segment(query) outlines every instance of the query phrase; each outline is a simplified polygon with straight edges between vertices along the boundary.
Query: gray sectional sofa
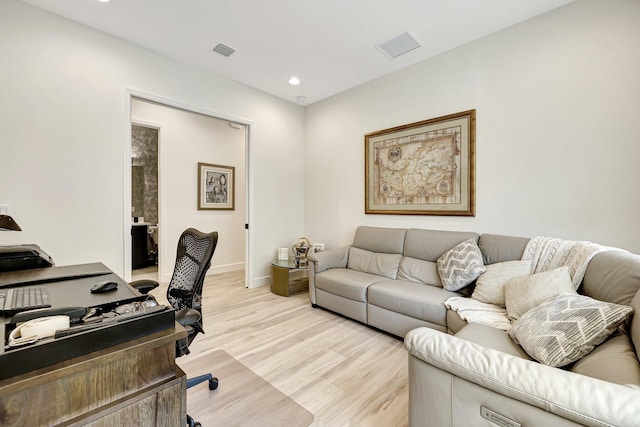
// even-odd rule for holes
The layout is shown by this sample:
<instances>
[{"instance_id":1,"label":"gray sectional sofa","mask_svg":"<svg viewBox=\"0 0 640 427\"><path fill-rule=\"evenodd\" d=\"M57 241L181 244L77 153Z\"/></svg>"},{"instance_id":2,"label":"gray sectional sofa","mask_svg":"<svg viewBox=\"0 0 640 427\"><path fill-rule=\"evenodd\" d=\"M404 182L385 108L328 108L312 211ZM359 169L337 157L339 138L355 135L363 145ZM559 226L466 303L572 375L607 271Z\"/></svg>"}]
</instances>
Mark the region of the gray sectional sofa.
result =
<instances>
[{"instance_id":1,"label":"gray sectional sofa","mask_svg":"<svg viewBox=\"0 0 640 427\"><path fill-rule=\"evenodd\" d=\"M311 304L320 306L401 337L412 329L423 326L445 332L452 327L456 333L463 323L450 314L453 319L448 326L446 309L444 303L448 298L466 294L444 290L435 264L439 256L459 243L472 238L478 240L480 236L476 233L411 229L364 227L358 228L351 246L309 255L309 288ZM488 244L496 246L496 242Z\"/></svg>"},{"instance_id":2,"label":"gray sectional sofa","mask_svg":"<svg viewBox=\"0 0 640 427\"><path fill-rule=\"evenodd\" d=\"M471 296L473 284L457 291L444 290L437 266L438 258L459 243L472 239L481 250L484 265L489 265L522 259L529 238L463 232L369 227L358 227L351 246L309 255L309 291L312 305L325 308L403 338L409 354L409 426L539 426L640 426L640 315L633 315L605 341L578 361L562 367L551 367L536 361L504 331L486 325L466 322L455 312L446 308L444 302L453 296ZM640 309L640 256L618 249L596 254L589 263L577 292L593 299L632 307L635 313Z\"/></svg>"}]
</instances>

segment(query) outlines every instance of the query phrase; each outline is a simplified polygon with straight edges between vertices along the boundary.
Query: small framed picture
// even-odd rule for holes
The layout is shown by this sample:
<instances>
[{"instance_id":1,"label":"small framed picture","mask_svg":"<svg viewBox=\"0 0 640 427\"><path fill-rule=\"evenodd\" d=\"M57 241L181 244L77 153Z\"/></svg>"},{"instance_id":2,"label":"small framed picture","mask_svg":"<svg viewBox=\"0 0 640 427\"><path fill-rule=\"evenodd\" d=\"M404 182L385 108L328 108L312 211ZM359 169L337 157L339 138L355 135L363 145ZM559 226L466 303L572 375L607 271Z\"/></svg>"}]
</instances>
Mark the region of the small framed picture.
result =
<instances>
[{"instance_id":1,"label":"small framed picture","mask_svg":"<svg viewBox=\"0 0 640 427\"><path fill-rule=\"evenodd\" d=\"M198 210L235 210L234 200L235 196L235 167L198 162Z\"/></svg>"}]
</instances>

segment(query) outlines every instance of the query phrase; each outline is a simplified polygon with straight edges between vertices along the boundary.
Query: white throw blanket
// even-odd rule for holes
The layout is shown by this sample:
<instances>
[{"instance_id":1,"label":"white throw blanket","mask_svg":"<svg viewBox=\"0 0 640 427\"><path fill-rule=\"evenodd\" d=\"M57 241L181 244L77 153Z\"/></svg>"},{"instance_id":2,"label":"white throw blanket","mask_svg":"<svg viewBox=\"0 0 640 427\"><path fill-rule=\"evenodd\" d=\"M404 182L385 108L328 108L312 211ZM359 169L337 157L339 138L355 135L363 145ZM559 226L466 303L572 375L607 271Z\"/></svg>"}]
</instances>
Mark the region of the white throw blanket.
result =
<instances>
[{"instance_id":1,"label":"white throw blanket","mask_svg":"<svg viewBox=\"0 0 640 427\"><path fill-rule=\"evenodd\" d=\"M461 318L469 323L477 323L486 325L506 331L510 329L511 325L506 309L493 304L489 304L465 297L451 297L443 303L449 309L456 311Z\"/></svg>"},{"instance_id":2,"label":"white throw blanket","mask_svg":"<svg viewBox=\"0 0 640 427\"><path fill-rule=\"evenodd\" d=\"M532 264L532 274L550 270L564 266L568 266L574 289L577 289L581 283L589 263L594 256L599 253L608 250L615 249L586 241L570 241L557 238L537 236L529 240L521 260L531 260Z\"/></svg>"},{"instance_id":3,"label":"white throw blanket","mask_svg":"<svg viewBox=\"0 0 640 427\"><path fill-rule=\"evenodd\" d=\"M571 279L575 289L579 288L589 263L596 254L605 251L615 249L586 241L571 241L555 238L538 236L531 239L526 246L521 260L531 260L532 266L531 274L539 273L564 266L569 267ZM449 309L457 312L461 318L469 323L478 323L488 325L505 331L510 329L511 325L506 309L492 304L487 304L467 297L452 297L443 303Z\"/></svg>"}]
</instances>

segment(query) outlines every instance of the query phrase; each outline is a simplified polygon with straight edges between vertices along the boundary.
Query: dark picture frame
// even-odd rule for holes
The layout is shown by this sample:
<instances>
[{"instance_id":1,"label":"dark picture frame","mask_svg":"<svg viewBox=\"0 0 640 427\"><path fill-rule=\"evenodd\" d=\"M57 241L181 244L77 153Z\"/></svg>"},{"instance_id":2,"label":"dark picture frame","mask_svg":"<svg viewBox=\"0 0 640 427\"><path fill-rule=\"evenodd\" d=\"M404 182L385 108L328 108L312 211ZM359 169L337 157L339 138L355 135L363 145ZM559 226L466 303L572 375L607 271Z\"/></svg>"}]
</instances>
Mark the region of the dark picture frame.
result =
<instances>
[{"instance_id":1,"label":"dark picture frame","mask_svg":"<svg viewBox=\"0 0 640 427\"><path fill-rule=\"evenodd\" d=\"M475 216L475 129L476 111L474 109L365 134L365 214L430 215L459 216Z\"/></svg>"},{"instance_id":2,"label":"dark picture frame","mask_svg":"<svg viewBox=\"0 0 640 427\"><path fill-rule=\"evenodd\" d=\"M198 162L198 210L235 210L235 167Z\"/></svg>"}]
</instances>

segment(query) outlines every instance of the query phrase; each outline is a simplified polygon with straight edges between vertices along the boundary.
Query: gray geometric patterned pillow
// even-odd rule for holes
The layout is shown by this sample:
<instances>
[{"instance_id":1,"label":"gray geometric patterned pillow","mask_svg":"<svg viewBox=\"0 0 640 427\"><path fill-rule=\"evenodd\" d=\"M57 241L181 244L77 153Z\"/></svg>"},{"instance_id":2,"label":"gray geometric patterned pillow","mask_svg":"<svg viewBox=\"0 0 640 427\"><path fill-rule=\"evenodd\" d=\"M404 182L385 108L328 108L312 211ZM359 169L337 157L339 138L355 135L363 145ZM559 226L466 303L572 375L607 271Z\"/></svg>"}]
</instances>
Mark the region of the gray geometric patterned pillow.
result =
<instances>
[{"instance_id":1,"label":"gray geometric patterned pillow","mask_svg":"<svg viewBox=\"0 0 640 427\"><path fill-rule=\"evenodd\" d=\"M486 271L483 261L482 254L474 239L470 239L459 244L442 255L437 261L437 268L444 288L451 291L456 291L468 285Z\"/></svg>"},{"instance_id":2,"label":"gray geometric patterned pillow","mask_svg":"<svg viewBox=\"0 0 640 427\"><path fill-rule=\"evenodd\" d=\"M546 365L554 367L561 367L576 361L589 353L598 345L603 342L629 317L633 310L631 307L596 300L586 296L574 294L561 294L528 311L512 324L509 334L531 357Z\"/></svg>"}]
</instances>

